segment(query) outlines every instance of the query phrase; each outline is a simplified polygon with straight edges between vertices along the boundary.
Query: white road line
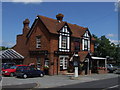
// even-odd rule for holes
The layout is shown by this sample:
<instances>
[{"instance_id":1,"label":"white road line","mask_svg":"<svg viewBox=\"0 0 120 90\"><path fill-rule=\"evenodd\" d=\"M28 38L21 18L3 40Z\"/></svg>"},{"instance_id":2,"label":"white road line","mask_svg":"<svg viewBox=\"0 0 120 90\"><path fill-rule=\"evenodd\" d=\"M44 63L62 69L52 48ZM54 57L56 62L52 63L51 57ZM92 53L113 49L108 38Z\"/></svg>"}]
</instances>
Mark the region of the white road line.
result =
<instances>
[{"instance_id":1,"label":"white road line","mask_svg":"<svg viewBox=\"0 0 120 90\"><path fill-rule=\"evenodd\" d=\"M101 90L105 90L117 87L120 85L116 85L114 86L103 89Z\"/></svg>"},{"instance_id":2,"label":"white road line","mask_svg":"<svg viewBox=\"0 0 120 90\"><path fill-rule=\"evenodd\" d=\"M109 88L114 88L120 86L118 85L114 85L116 86L108 87Z\"/></svg>"}]
</instances>

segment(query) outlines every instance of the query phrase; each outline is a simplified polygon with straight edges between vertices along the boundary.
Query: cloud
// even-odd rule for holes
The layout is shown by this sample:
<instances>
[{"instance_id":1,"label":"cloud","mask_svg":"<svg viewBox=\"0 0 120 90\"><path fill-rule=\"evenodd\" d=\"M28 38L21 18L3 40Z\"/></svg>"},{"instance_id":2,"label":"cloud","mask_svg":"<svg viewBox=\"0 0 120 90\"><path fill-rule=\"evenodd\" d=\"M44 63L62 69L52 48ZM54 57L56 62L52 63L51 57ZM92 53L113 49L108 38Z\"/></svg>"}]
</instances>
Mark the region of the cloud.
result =
<instances>
[{"instance_id":1,"label":"cloud","mask_svg":"<svg viewBox=\"0 0 120 90\"><path fill-rule=\"evenodd\" d=\"M120 43L120 40L114 40L108 39L112 42L111 43L117 44L116 45Z\"/></svg>"},{"instance_id":2,"label":"cloud","mask_svg":"<svg viewBox=\"0 0 120 90\"><path fill-rule=\"evenodd\" d=\"M0 40L0 46L11 47L12 47L16 44L15 43L9 42L7 42Z\"/></svg>"},{"instance_id":3,"label":"cloud","mask_svg":"<svg viewBox=\"0 0 120 90\"><path fill-rule=\"evenodd\" d=\"M114 34L108 34L105 36L110 37L116 37L118 35Z\"/></svg>"},{"instance_id":4,"label":"cloud","mask_svg":"<svg viewBox=\"0 0 120 90\"><path fill-rule=\"evenodd\" d=\"M2 0L2 2L16 2L29 3L38 3L44 1L42 0Z\"/></svg>"},{"instance_id":5,"label":"cloud","mask_svg":"<svg viewBox=\"0 0 120 90\"><path fill-rule=\"evenodd\" d=\"M120 10L120 0L118 0L118 1L114 3L115 7L115 10L116 12Z\"/></svg>"}]
</instances>

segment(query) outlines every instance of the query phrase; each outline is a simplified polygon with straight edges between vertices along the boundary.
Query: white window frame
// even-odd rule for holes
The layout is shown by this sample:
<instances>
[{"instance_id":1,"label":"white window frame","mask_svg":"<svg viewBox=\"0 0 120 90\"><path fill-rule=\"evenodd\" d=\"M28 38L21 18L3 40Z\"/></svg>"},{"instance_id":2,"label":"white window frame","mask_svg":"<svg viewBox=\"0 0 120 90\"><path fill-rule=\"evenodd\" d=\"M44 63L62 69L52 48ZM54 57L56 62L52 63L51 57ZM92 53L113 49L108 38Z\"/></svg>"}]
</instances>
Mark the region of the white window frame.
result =
<instances>
[{"instance_id":1,"label":"white window frame","mask_svg":"<svg viewBox=\"0 0 120 90\"><path fill-rule=\"evenodd\" d=\"M88 48L87 48L89 52L90 50L90 37L88 33L88 32L87 30L83 36L82 41L82 49L83 51L86 50L85 47L85 40L89 41L87 42L88 44Z\"/></svg>"},{"instance_id":2,"label":"white window frame","mask_svg":"<svg viewBox=\"0 0 120 90\"><path fill-rule=\"evenodd\" d=\"M37 68L41 69L40 68L41 62L41 58L39 57L37 57ZM39 58L39 63L38 61ZM38 68L38 66L39 66L39 67Z\"/></svg>"},{"instance_id":3,"label":"white window frame","mask_svg":"<svg viewBox=\"0 0 120 90\"><path fill-rule=\"evenodd\" d=\"M49 66L49 59L45 59L45 66Z\"/></svg>"},{"instance_id":4,"label":"white window frame","mask_svg":"<svg viewBox=\"0 0 120 90\"><path fill-rule=\"evenodd\" d=\"M59 58L60 59L60 66L62 67L62 70L66 70L68 66L68 60L65 59L65 58L69 58L69 56L64 56L60 55ZM61 59L60 58L64 58L63 59ZM66 62L65 63L65 61L66 61ZM66 65L65 66L65 64L66 64Z\"/></svg>"},{"instance_id":5,"label":"white window frame","mask_svg":"<svg viewBox=\"0 0 120 90\"><path fill-rule=\"evenodd\" d=\"M60 32L59 41L59 51L63 51L68 52L70 51L70 33L67 29L67 26L65 26L61 29L63 30L59 30L62 32ZM64 47L62 47L62 37L65 37L63 36L67 37L66 42L66 46Z\"/></svg>"},{"instance_id":6,"label":"white window frame","mask_svg":"<svg viewBox=\"0 0 120 90\"><path fill-rule=\"evenodd\" d=\"M40 37L36 37L36 48L41 48L41 39L40 41L41 38Z\"/></svg>"}]
</instances>

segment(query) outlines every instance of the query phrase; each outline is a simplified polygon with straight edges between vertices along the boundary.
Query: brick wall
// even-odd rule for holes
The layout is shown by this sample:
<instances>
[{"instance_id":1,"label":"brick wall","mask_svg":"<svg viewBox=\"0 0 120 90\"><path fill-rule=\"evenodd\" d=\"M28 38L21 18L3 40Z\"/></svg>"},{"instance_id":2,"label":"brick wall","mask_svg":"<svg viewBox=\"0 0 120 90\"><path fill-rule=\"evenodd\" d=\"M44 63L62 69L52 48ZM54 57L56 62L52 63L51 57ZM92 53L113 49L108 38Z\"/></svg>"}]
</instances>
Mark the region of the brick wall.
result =
<instances>
[{"instance_id":1,"label":"brick wall","mask_svg":"<svg viewBox=\"0 0 120 90\"><path fill-rule=\"evenodd\" d=\"M22 35L18 35L17 38L17 42L14 48L12 49L14 49L19 53L25 57L24 62L24 64L28 64L32 62L34 62L36 65L37 58L38 56L31 57L29 54L29 51L43 50L47 50L49 52L48 57L50 62L49 66L50 66L49 70L49 74L52 75L57 74L57 68L58 70L58 74L60 70L60 66L59 68L60 64L59 57L54 55L54 51L58 51L58 40L59 35L51 34L40 20L39 20L35 27L34 26L33 31L28 40L26 37L26 35L28 31L28 28L24 28L23 30L23 34ZM36 36L41 36L41 48L36 48ZM43 71L44 61L45 56L43 55L39 55L41 58L41 67L43 68L41 68ZM71 39L71 51L74 51L74 43ZM94 44L92 41L91 48L91 52L94 52ZM82 43L80 43L80 51L82 51ZM57 60L58 62L58 68L57 65Z\"/></svg>"}]
</instances>

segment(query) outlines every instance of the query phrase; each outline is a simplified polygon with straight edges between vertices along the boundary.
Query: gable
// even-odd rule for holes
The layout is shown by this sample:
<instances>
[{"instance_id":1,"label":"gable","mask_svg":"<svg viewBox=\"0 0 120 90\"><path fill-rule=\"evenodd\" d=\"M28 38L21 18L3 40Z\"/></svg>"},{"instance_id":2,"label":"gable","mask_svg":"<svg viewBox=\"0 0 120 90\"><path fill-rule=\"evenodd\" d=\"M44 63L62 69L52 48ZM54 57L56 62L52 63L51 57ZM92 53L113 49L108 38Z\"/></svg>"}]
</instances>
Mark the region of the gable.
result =
<instances>
[{"instance_id":1,"label":"gable","mask_svg":"<svg viewBox=\"0 0 120 90\"><path fill-rule=\"evenodd\" d=\"M72 33L68 25L67 24L66 22L61 28L62 29L58 29L58 32L60 32L72 34Z\"/></svg>"},{"instance_id":2,"label":"gable","mask_svg":"<svg viewBox=\"0 0 120 90\"><path fill-rule=\"evenodd\" d=\"M83 35L81 36L84 37L90 38L91 36L91 35L88 29L87 29Z\"/></svg>"}]
</instances>

